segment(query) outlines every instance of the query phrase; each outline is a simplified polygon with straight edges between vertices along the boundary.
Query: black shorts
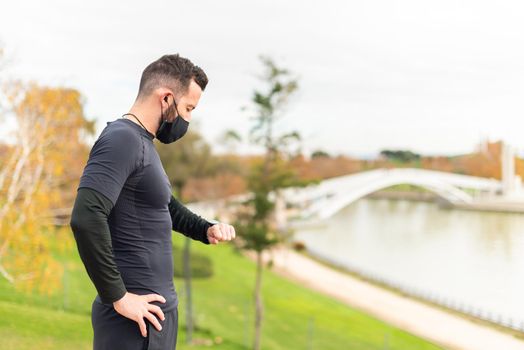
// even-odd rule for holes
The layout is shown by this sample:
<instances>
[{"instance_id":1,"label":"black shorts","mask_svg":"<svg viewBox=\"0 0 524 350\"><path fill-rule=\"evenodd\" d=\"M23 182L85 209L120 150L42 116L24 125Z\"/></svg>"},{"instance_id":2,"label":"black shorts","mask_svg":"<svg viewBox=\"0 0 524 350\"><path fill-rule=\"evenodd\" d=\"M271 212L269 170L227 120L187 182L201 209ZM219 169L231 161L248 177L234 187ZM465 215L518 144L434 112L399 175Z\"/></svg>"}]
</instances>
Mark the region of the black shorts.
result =
<instances>
[{"instance_id":1,"label":"black shorts","mask_svg":"<svg viewBox=\"0 0 524 350\"><path fill-rule=\"evenodd\" d=\"M159 332L155 327L148 319L144 318L147 328L147 336L143 338L138 323L121 315L110 305L101 303L95 299L92 304L92 311L91 320L94 333L93 350L113 350L117 349L130 350L175 350L176 348L178 325L178 307L164 314L165 320L157 318L163 329Z\"/></svg>"}]
</instances>

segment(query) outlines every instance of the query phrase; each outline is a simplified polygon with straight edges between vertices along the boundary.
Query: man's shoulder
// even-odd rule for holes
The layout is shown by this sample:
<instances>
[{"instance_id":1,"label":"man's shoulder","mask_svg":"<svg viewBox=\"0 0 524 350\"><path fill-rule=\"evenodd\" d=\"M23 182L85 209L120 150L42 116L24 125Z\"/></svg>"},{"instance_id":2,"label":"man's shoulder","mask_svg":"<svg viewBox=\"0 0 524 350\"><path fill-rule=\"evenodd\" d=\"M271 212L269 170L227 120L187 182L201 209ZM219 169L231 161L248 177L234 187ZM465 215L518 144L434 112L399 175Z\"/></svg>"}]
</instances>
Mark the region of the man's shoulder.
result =
<instances>
[{"instance_id":1,"label":"man's shoulder","mask_svg":"<svg viewBox=\"0 0 524 350\"><path fill-rule=\"evenodd\" d=\"M141 164L144 152L144 143L140 134L127 123L118 119L107 123L107 125L102 131L98 138L92 146L89 156L88 165L93 162L98 161L103 161L107 160L113 163L120 163L120 162Z\"/></svg>"},{"instance_id":2,"label":"man's shoulder","mask_svg":"<svg viewBox=\"0 0 524 350\"><path fill-rule=\"evenodd\" d=\"M134 129L132 125L123 118L120 118L115 120L107 122L107 124L100 136L101 137L111 137L119 139L120 138L126 138L140 140L141 136L139 132L135 129Z\"/></svg>"},{"instance_id":3,"label":"man's shoulder","mask_svg":"<svg viewBox=\"0 0 524 350\"><path fill-rule=\"evenodd\" d=\"M129 151L131 151L142 145L142 138L139 132L122 119L116 119L116 120L107 122L106 128L104 128L92 148L106 147L125 148Z\"/></svg>"},{"instance_id":4,"label":"man's shoulder","mask_svg":"<svg viewBox=\"0 0 524 350\"><path fill-rule=\"evenodd\" d=\"M95 142L92 148L81 178L80 183L78 188L85 187L90 187L105 195L115 204L118 198L119 193L123 185L132 172L143 165L144 145L139 134L126 122L119 120L109 122Z\"/></svg>"}]
</instances>

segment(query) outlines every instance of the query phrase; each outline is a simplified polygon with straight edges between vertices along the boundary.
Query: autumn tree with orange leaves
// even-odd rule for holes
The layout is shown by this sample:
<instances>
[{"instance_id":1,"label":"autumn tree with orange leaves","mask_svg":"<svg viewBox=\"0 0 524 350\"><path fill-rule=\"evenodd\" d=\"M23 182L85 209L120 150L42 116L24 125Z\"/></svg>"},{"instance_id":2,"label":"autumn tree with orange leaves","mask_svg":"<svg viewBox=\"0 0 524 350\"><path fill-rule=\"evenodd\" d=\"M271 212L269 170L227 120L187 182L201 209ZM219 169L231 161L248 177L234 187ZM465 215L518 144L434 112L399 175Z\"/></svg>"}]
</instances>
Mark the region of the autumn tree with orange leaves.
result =
<instances>
[{"instance_id":1,"label":"autumn tree with orange leaves","mask_svg":"<svg viewBox=\"0 0 524 350\"><path fill-rule=\"evenodd\" d=\"M94 133L94 124L84 117L81 95L78 91L71 89L42 87L35 84L12 83L5 87L4 99L8 104L8 108L3 108L2 123L8 126L7 119L14 122L14 128L9 134L9 144L4 145L0 163L0 276L15 286L18 291L29 292L36 289L39 293L50 295L60 287L63 268L52 256L52 244L61 250L72 247L70 232L64 227L59 226L61 213L70 211L72 196L75 191L81 170L87 157L88 149L81 140L86 135Z\"/></svg>"}]
</instances>

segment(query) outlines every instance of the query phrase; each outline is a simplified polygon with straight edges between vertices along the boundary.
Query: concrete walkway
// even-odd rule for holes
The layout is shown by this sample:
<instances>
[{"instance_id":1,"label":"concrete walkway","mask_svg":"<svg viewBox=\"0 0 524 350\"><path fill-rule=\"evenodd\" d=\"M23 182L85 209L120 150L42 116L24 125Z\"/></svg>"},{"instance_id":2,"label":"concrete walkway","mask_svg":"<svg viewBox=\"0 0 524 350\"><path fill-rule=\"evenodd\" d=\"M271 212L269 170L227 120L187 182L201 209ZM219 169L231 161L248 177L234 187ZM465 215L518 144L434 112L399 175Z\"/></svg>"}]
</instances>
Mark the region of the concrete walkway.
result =
<instances>
[{"instance_id":1,"label":"concrete walkway","mask_svg":"<svg viewBox=\"0 0 524 350\"><path fill-rule=\"evenodd\" d=\"M273 270L279 274L296 281L305 286L328 295L415 335L429 340L448 349L495 350L524 350L524 342L512 336L433 307L427 305L410 298L404 297L325 266L288 248L277 248L272 253L274 266ZM255 256L254 252L248 252L247 256L254 260ZM265 253L262 258L266 261L272 256Z\"/></svg>"}]
</instances>

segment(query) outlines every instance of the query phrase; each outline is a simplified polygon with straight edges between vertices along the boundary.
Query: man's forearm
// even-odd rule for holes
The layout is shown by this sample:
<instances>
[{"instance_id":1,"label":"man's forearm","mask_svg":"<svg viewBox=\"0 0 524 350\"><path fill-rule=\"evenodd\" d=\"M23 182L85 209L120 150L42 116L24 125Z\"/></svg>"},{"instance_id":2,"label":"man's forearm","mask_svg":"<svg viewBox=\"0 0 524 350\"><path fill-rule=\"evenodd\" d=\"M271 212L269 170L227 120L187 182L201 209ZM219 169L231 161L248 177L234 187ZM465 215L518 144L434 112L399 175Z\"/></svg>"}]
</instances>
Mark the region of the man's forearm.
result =
<instances>
[{"instance_id":1,"label":"man's forearm","mask_svg":"<svg viewBox=\"0 0 524 350\"><path fill-rule=\"evenodd\" d=\"M94 285L97 290L103 303L112 303L125 295L126 289L120 274L114 261L110 231L108 226L107 219L113 205L109 199L96 191L89 188L80 188L77 193L70 224L76 241L79 254L85 266L87 272Z\"/></svg>"},{"instance_id":2,"label":"man's forearm","mask_svg":"<svg viewBox=\"0 0 524 350\"><path fill-rule=\"evenodd\" d=\"M210 243L207 237L207 229L214 224L194 213L182 204L173 196L171 196L171 200L169 204L169 210L172 220L172 229L181 233L195 240L201 241L205 244L210 244Z\"/></svg>"}]
</instances>

